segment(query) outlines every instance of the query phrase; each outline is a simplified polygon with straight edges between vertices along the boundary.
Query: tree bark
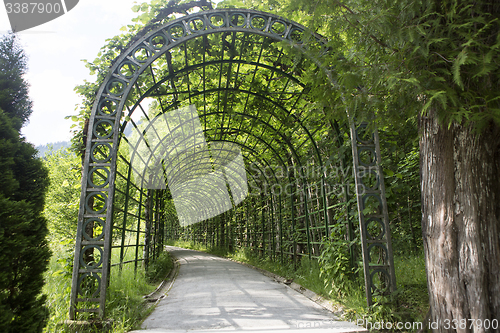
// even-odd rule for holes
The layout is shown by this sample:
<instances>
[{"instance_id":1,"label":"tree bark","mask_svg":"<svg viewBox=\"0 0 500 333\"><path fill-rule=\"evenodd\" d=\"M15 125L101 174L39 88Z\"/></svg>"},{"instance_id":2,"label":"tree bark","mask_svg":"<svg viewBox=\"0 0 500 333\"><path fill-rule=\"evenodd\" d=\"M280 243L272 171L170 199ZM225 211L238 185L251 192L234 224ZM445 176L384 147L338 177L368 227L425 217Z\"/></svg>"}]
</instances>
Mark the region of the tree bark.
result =
<instances>
[{"instance_id":1,"label":"tree bark","mask_svg":"<svg viewBox=\"0 0 500 333\"><path fill-rule=\"evenodd\" d=\"M454 125L448 128L439 124L434 110L430 111L427 117L422 117L419 122L420 131L420 149L422 204L422 228L430 303L432 313L431 320L433 332L500 332L500 135L500 127L492 123L478 134L474 132L472 126ZM495 329L490 324L488 329L485 320L496 320L499 326Z\"/></svg>"}]
</instances>

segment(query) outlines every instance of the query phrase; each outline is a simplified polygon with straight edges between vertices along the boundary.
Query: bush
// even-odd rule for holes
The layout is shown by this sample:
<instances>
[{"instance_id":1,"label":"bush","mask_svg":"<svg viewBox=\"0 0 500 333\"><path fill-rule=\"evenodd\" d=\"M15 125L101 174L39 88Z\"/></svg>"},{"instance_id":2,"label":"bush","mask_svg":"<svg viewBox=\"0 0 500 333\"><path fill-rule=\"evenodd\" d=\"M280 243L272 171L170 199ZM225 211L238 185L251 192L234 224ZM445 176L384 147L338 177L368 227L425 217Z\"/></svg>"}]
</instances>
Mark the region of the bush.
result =
<instances>
[{"instance_id":1,"label":"bush","mask_svg":"<svg viewBox=\"0 0 500 333\"><path fill-rule=\"evenodd\" d=\"M146 272L146 277L149 282L157 282L161 281L166 278L174 266L173 261L168 251L164 251L154 260L150 262Z\"/></svg>"},{"instance_id":2,"label":"bush","mask_svg":"<svg viewBox=\"0 0 500 333\"><path fill-rule=\"evenodd\" d=\"M320 275L324 280L325 288L330 290L330 294L332 297L341 298L350 293L355 285L359 285L358 280L360 269L360 267L351 267L350 250L351 245L355 244L360 241L356 238L352 243L343 239L340 231L341 226L337 225L333 229L330 239L323 242L323 250L318 261L320 266Z\"/></svg>"}]
</instances>

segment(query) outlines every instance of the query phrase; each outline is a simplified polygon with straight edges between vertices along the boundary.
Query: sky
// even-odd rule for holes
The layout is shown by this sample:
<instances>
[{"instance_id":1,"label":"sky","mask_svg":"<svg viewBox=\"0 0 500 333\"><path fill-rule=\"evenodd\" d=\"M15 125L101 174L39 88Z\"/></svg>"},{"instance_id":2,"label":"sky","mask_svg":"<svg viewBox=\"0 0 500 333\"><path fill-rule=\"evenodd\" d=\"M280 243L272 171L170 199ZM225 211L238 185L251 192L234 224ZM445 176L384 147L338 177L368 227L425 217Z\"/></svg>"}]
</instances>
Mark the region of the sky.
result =
<instances>
[{"instance_id":1,"label":"sky","mask_svg":"<svg viewBox=\"0 0 500 333\"><path fill-rule=\"evenodd\" d=\"M105 44L105 40L121 33L120 28L132 23L131 19L139 15L131 10L135 3L145 2L140 0L80 0L77 6L62 16L39 26L18 33L23 48L28 57L28 71L24 78L30 83L29 95L33 103L33 112L29 120L29 124L22 127L22 135L35 146L69 140L71 136L70 128L72 120L64 120L65 116L76 114L76 105L80 103L81 99L73 90L77 85L83 84L85 80L94 81L95 77L91 76L82 59L93 61L96 57L101 47ZM0 35L6 34L11 29L5 6L1 0L0 5Z\"/></svg>"}]
</instances>

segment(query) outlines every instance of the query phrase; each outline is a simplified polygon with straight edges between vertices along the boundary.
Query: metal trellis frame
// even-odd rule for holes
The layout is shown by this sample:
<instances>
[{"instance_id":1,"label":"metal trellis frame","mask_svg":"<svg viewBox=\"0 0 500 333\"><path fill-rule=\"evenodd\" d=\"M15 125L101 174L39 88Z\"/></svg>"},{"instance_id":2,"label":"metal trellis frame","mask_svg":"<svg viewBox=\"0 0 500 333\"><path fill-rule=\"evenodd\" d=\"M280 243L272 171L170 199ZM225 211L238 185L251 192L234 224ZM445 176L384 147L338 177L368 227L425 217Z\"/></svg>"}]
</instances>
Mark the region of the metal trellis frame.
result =
<instances>
[{"instance_id":1,"label":"metal trellis frame","mask_svg":"<svg viewBox=\"0 0 500 333\"><path fill-rule=\"evenodd\" d=\"M153 126L141 127L140 121L152 122L158 117L182 106L197 105L206 141L232 142L240 146L245 163L253 163L257 174L250 174L249 185L280 185L290 192L250 197L234 210L183 229L193 239L213 245L243 244L261 250L263 255L283 260L290 255L296 265L300 257L316 257L320 241L329 237L329 210L335 208L328 202L327 176L323 171L312 177L303 170L312 164L322 170L324 155L317 143L325 131L334 130L328 122L318 124L307 116L308 90L291 68L296 62L281 43L286 43L296 49L325 48L320 36L306 33L305 27L276 15L248 9L218 9L198 12L150 27L150 31L138 37L114 62L98 91L90 118L85 152L69 314L72 320L89 313L104 318L106 294L112 263L112 248L121 249L117 265L121 268L126 262L145 263L159 255L166 237L179 238L180 225L173 213L166 214L169 193L167 189L146 189L132 182L133 166L126 156L124 145L132 144L125 134L128 127L143 135L145 130L157 131ZM369 281L387 271L390 291L395 288L387 215L377 135L369 149L363 142L354 144L355 132L351 132L360 218L363 253L368 258L371 250L387 250L385 264L372 268L365 259L365 273ZM363 176L357 177L360 166L359 152L373 148L377 155L375 175L378 186L377 192L362 194ZM376 243L365 239L371 230L366 223L381 220L385 232ZM381 201L382 214L365 216L363 212L367 205L366 194ZM158 102L159 113L154 115L141 104L150 98ZM304 70L318 66L315 60L298 60ZM374 282L367 283L367 298L370 305ZM128 247L135 249L133 260L126 260ZM114 244L113 233L119 235L121 242ZM319 192L312 193L311 186L319 187ZM193 53L201 54L201 60L194 57ZM118 169L118 160L125 170ZM148 148L156 152L159 146ZM116 186L124 182L124 189ZM154 132L161 140L161 133Z\"/></svg>"},{"instance_id":2,"label":"metal trellis frame","mask_svg":"<svg viewBox=\"0 0 500 333\"><path fill-rule=\"evenodd\" d=\"M396 282L387 204L379 144L378 131L370 129L368 123L363 122L357 126L351 118L350 125L351 131L353 159L359 220L360 226L365 288L368 306L372 305L373 295L381 295L396 291Z\"/></svg>"}]
</instances>

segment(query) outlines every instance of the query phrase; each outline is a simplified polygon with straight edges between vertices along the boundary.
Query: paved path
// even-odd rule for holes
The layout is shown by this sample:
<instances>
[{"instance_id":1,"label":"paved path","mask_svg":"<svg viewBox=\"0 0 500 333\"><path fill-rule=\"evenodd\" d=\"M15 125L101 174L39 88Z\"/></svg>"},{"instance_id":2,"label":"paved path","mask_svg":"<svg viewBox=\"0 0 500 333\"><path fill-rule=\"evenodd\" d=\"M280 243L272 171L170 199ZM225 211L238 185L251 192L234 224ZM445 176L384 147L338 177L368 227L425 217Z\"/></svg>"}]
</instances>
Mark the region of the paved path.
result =
<instances>
[{"instance_id":1,"label":"paved path","mask_svg":"<svg viewBox=\"0 0 500 333\"><path fill-rule=\"evenodd\" d=\"M316 333L329 332L367 332L351 323L340 321L330 312L284 284L279 283L255 270L232 261L201 252L172 247L167 247L172 255L178 259L180 266L178 275L166 297L159 302L155 309L142 325L143 330L133 332L161 332L170 333L185 332L194 333L222 331L234 331L268 333L266 332L285 333L294 332L303 333L312 332Z\"/></svg>"}]
</instances>

